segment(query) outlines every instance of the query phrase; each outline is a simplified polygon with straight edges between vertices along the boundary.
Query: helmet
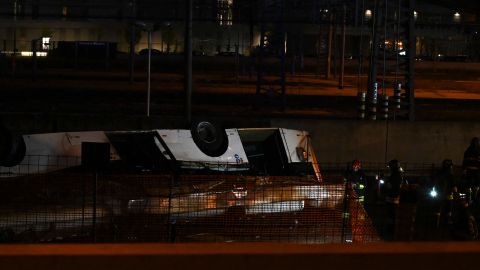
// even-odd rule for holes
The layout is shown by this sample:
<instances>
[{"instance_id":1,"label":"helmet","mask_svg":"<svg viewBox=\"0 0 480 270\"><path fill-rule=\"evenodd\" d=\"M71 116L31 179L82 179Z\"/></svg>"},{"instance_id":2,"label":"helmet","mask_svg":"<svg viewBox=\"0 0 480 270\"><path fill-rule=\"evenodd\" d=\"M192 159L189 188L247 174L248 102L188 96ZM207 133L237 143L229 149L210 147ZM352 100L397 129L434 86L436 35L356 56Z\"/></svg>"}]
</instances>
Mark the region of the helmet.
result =
<instances>
[{"instance_id":1,"label":"helmet","mask_svg":"<svg viewBox=\"0 0 480 270\"><path fill-rule=\"evenodd\" d=\"M398 160L394 159L395 160L391 160L387 163L387 167L393 172L393 171L397 171L403 173L404 171L402 167L401 166L400 162Z\"/></svg>"},{"instance_id":2,"label":"helmet","mask_svg":"<svg viewBox=\"0 0 480 270\"><path fill-rule=\"evenodd\" d=\"M387 164L388 168L392 169L396 169L400 168L400 162L398 160L394 159L392 160L390 160Z\"/></svg>"},{"instance_id":3,"label":"helmet","mask_svg":"<svg viewBox=\"0 0 480 270\"><path fill-rule=\"evenodd\" d=\"M352 170L357 171L361 169L361 163L360 161L355 159L355 160L352 161L352 166L351 164Z\"/></svg>"},{"instance_id":4,"label":"helmet","mask_svg":"<svg viewBox=\"0 0 480 270\"><path fill-rule=\"evenodd\" d=\"M453 161L450 159L446 159L442 161L442 168L445 169L451 169L449 168L453 167Z\"/></svg>"},{"instance_id":5,"label":"helmet","mask_svg":"<svg viewBox=\"0 0 480 270\"><path fill-rule=\"evenodd\" d=\"M471 139L470 146L474 147L478 147L480 143L480 139L478 137L474 137Z\"/></svg>"}]
</instances>

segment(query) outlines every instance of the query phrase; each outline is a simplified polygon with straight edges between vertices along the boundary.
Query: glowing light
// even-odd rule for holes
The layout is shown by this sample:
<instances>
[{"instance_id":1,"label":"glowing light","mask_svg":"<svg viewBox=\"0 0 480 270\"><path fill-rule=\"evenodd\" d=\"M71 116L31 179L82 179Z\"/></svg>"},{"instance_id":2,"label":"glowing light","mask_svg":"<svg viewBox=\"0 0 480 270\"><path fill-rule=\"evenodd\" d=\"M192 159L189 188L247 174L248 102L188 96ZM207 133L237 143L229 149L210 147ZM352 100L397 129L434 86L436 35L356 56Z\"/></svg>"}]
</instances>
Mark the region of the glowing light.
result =
<instances>
[{"instance_id":1,"label":"glowing light","mask_svg":"<svg viewBox=\"0 0 480 270\"><path fill-rule=\"evenodd\" d=\"M372 18L372 11L368 9L364 12L366 13L364 15L365 19L366 19L368 20Z\"/></svg>"},{"instance_id":2,"label":"glowing light","mask_svg":"<svg viewBox=\"0 0 480 270\"><path fill-rule=\"evenodd\" d=\"M455 12L453 16L453 21L456 22L460 22L461 16L459 12Z\"/></svg>"},{"instance_id":3,"label":"glowing light","mask_svg":"<svg viewBox=\"0 0 480 270\"><path fill-rule=\"evenodd\" d=\"M429 194L430 194L431 197L434 198L437 196L437 192L436 192L435 188L432 188L432 189Z\"/></svg>"},{"instance_id":4,"label":"glowing light","mask_svg":"<svg viewBox=\"0 0 480 270\"><path fill-rule=\"evenodd\" d=\"M246 190L242 187L235 187L235 189L231 191L234 195L236 199L241 199L245 198L248 194L248 191Z\"/></svg>"},{"instance_id":5,"label":"glowing light","mask_svg":"<svg viewBox=\"0 0 480 270\"><path fill-rule=\"evenodd\" d=\"M31 57L33 56L33 52L31 51L21 51L20 54L20 56L25 57ZM46 57L48 55L47 52L36 52L36 56L39 57Z\"/></svg>"}]
</instances>

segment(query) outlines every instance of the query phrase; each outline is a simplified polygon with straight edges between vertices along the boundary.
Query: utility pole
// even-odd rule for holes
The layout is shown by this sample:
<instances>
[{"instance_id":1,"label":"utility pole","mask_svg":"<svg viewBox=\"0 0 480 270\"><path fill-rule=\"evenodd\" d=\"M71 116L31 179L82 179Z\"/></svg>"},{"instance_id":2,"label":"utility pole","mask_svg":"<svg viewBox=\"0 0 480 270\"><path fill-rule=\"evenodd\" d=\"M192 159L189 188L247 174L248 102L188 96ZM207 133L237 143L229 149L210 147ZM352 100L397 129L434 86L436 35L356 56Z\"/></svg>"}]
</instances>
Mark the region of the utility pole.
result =
<instances>
[{"instance_id":1,"label":"utility pole","mask_svg":"<svg viewBox=\"0 0 480 270\"><path fill-rule=\"evenodd\" d=\"M374 120L376 119L376 115L377 97L378 92L377 75L377 58L379 54L380 33L379 33L382 16L380 1L384 0L376 0L375 3L372 19L372 39L370 51L369 69L367 89L367 97L369 109L369 114L371 119ZM385 44L381 45L384 46Z\"/></svg>"},{"instance_id":2,"label":"utility pole","mask_svg":"<svg viewBox=\"0 0 480 270\"><path fill-rule=\"evenodd\" d=\"M331 77L331 70L332 52L333 28L333 19L334 21L333 11L330 15L329 20L328 39L328 43L326 63L326 69L325 78L328 79Z\"/></svg>"},{"instance_id":3,"label":"utility pole","mask_svg":"<svg viewBox=\"0 0 480 270\"><path fill-rule=\"evenodd\" d=\"M38 41L41 41L41 39L34 39L31 41L32 57L32 80L35 81L36 81L37 77L37 47Z\"/></svg>"},{"instance_id":4,"label":"utility pole","mask_svg":"<svg viewBox=\"0 0 480 270\"><path fill-rule=\"evenodd\" d=\"M185 115L186 121L189 125L191 122L191 117L192 95L192 22L193 4L193 0L187 0L185 24L184 44L185 66L184 84L185 92Z\"/></svg>"},{"instance_id":5,"label":"utility pole","mask_svg":"<svg viewBox=\"0 0 480 270\"><path fill-rule=\"evenodd\" d=\"M254 8L252 4L249 11L250 12L249 23L249 54L250 52L249 59L249 63L248 72L249 78L252 78L253 74L253 70L255 65L255 60L254 51Z\"/></svg>"},{"instance_id":6,"label":"utility pole","mask_svg":"<svg viewBox=\"0 0 480 270\"><path fill-rule=\"evenodd\" d=\"M344 86L344 76L345 62L345 58L346 34L346 7L344 3L342 11L342 25L341 34L342 38L341 45L341 51L340 58L341 56L340 63L340 70L339 83L338 88L343 90Z\"/></svg>"},{"instance_id":7,"label":"utility pole","mask_svg":"<svg viewBox=\"0 0 480 270\"><path fill-rule=\"evenodd\" d=\"M151 85L151 61L152 39L152 33L155 29L156 28L153 23L137 22L133 26L143 29L142 30L147 32L148 36L148 44L147 65L147 105L146 114L148 118L150 115L150 107Z\"/></svg>"},{"instance_id":8,"label":"utility pole","mask_svg":"<svg viewBox=\"0 0 480 270\"><path fill-rule=\"evenodd\" d=\"M131 8L131 30L130 41L129 62L129 79L130 83L134 83L134 71L135 51L135 42L136 36L135 32L136 28L135 24L136 16L136 0L132 0L132 2L130 2Z\"/></svg>"},{"instance_id":9,"label":"utility pole","mask_svg":"<svg viewBox=\"0 0 480 270\"><path fill-rule=\"evenodd\" d=\"M151 29L146 30L148 31L148 56L147 75L147 117L151 116L150 115L150 103L151 83L151 60L152 40L152 33L153 29L149 28Z\"/></svg>"},{"instance_id":10,"label":"utility pole","mask_svg":"<svg viewBox=\"0 0 480 270\"><path fill-rule=\"evenodd\" d=\"M406 11L407 15L406 24L405 28L407 29L406 34L406 38L407 42L406 46L407 52L407 59L405 84L405 92L408 103L409 109L408 114L408 118L411 122L415 120L415 102L414 79L416 46L415 21L414 15L415 5L415 0L408 0L406 4Z\"/></svg>"}]
</instances>

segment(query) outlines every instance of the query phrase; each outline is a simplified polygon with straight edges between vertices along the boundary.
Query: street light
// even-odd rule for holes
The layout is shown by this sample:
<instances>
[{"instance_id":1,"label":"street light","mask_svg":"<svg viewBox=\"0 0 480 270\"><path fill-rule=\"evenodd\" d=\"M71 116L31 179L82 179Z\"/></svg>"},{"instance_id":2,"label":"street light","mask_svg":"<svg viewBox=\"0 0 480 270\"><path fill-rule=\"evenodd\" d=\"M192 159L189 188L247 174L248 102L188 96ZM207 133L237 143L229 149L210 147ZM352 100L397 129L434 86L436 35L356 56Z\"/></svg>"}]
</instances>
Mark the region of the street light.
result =
<instances>
[{"instance_id":1,"label":"street light","mask_svg":"<svg viewBox=\"0 0 480 270\"><path fill-rule=\"evenodd\" d=\"M455 12L453 16L453 21L457 23L460 22L461 18L461 16L459 12Z\"/></svg>"},{"instance_id":2,"label":"street light","mask_svg":"<svg viewBox=\"0 0 480 270\"><path fill-rule=\"evenodd\" d=\"M369 21L372 17L373 13L372 15L372 10L368 9L367 9L364 14L364 16L365 20Z\"/></svg>"}]
</instances>

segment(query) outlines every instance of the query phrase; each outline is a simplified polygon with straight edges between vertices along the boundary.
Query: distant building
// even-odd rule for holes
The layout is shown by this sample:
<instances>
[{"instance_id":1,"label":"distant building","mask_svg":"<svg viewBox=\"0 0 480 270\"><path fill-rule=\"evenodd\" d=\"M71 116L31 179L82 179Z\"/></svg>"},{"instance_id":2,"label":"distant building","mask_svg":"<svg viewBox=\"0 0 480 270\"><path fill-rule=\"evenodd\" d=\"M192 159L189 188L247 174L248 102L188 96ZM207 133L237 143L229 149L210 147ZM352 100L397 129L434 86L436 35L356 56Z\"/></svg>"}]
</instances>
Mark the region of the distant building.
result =
<instances>
[{"instance_id":1,"label":"distant building","mask_svg":"<svg viewBox=\"0 0 480 270\"><path fill-rule=\"evenodd\" d=\"M0 4L0 50L8 52L19 51L30 51L33 38L41 40L41 49L46 50L53 49L57 41L96 41L115 42L119 51L128 51L131 34L132 21L154 22L159 26L153 37L153 47L163 52L178 53L183 51L183 39L185 8L185 0L105 0L101 1L91 0L52 1L30 0L3 0ZM264 22L273 30L282 20L286 21L284 26L287 33L287 46L289 50L299 50L306 55L316 55L319 47L326 45L318 37L328 31L330 20L337 25L341 24L342 0L299 0L285 1L285 7L277 9L276 5L281 1L271 0L194 0L193 50L210 55L220 52L233 52L237 50L242 54L247 54L260 43L260 23ZM417 54L433 57L457 55L474 55L476 46L478 33L476 28L477 17L464 11L456 11L418 0L415 15L417 27ZM373 15L374 9L372 0L345 1L347 16L347 55L358 55L359 35L365 35L364 50L368 50L368 41L371 31L369 21ZM137 31L138 42L136 46L137 51L147 47L146 36L142 31ZM336 35L340 35L340 27L332 29Z\"/></svg>"}]
</instances>

